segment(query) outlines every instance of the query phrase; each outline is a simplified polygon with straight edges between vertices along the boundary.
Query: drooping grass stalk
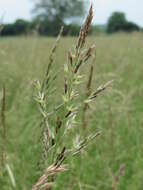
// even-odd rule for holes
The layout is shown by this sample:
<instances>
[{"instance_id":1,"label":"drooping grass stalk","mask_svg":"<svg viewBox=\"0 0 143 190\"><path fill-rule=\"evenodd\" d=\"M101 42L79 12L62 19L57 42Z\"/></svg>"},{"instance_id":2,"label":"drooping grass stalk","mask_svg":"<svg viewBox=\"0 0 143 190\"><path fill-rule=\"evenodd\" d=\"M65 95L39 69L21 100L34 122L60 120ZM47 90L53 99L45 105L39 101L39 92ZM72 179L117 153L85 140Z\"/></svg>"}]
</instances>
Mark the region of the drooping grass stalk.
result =
<instances>
[{"instance_id":1,"label":"drooping grass stalk","mask_svg":"<svg viewBox=\"0 0 143 190\"><path fill-rule=\"evenodd\" d=\"M116 176L113 177L113 179L112 190L117 190L118 188L118 187L120 180L121 177L124 173L124 166L122 165L120 165L120 167L116 175Z\"/></svg>"},{"instance_id":2,"label":"drooping grass stalk","mask_svg":"<svg viewBox=\"0 0 143 190\"><path fill-rule=\"evenodd\" d=\"M64 82L63 86L64 90L59 105L55 106L55 110L50 110L49 107L50 97L56 93L52 91L53 85L52 81L56 78L52 69L53 61L54 54L61 35L63 29L62 29L55 45L51 52L47 69L46 74L42 82L38 81L36 83L36 90L37 90L35 99L39 105L41 116L42 114L42 157L41 161L44 174L40 177L36 184L34 185L32 190L45 189L51 189L53 185L56 180L56 174L66 171L67 166L63 165L68 158L73 157L81 153L81 151L85 149L90 142L100 135L101 131L90 134L82 137L78 130L80 126L78 122L78 117L80 112L83 105L87 105L97 97L103 91L111 84L111 82L105 83L107 84L101 86L96 90L92 92L91 88L91 84L93 73L93 66L91 66L89 78L87 86L87 93L85 98L81 92L80 86L84 81L83 79L84 77L81 72L82 67L88 66L88 61L92 54L95 48L95 44L88 48L85 47L86 43L86 38L88 34L90 29L93 16L93 9L91 5L88 15L83 26L80 31L78 40L74 50L73 51L69 50L68 53L68 58L64 66ZM44 171L45 168L49 168L47 169Z\"/></svg>"},{"instance_id":3,"label":"drooping grass stalk","mask_svg":"<svg viewBox=\"0 0 143 190\"><path fill-rule=\"evenodd\" d=\"M7 163L6 156L6 145L7 141L6 136L6 118L5 114L6 108L6 90L5 85L3 85L2 92L1 110L1 120L0 125L1 123L0 128L1 126L0 131L1 141L0 160L0 164L1 168L0 172L2 171L2 173L1 172L0 174L2 174L2 179L4 177L4 173L6 173L3 171L7 171L8 176L11 183L13 189L17 188L16 187L16 185L14 175L9 164Z\"/></svg>"},{"instance_id":4,"label":"drooping grass stalk","mask_svg":"<svg viewBox=\"0 0 143 190\"><path fill-rule=\"evenodd\" d=\"M5 85L3 85L2 94L2 98L1 113L1 137L2 141L1 150L1 163L2 167L4 167L6 158L6 152L5 154L6 150L6 131L5 116L5 104L6 98Z\"/></svg>"},{"instance_id":5,"label":"drooping grass stalk","mask_svg":"<svg viewBox=\"0 0 143 190\"><path fill-rule=\"evenodd\" d=\"M109 124L109 144L108 142L110 151L110 156L111 162L114 162L115 160L115 148L114 150L115 146L114 148L115 144L115 131L114 120L112 119L114 119L112 107L113 106L109 105L109 106L108 110L109 114L108 118L109 116L109 122L108 120Z\"/></svg>"}]
</instances>

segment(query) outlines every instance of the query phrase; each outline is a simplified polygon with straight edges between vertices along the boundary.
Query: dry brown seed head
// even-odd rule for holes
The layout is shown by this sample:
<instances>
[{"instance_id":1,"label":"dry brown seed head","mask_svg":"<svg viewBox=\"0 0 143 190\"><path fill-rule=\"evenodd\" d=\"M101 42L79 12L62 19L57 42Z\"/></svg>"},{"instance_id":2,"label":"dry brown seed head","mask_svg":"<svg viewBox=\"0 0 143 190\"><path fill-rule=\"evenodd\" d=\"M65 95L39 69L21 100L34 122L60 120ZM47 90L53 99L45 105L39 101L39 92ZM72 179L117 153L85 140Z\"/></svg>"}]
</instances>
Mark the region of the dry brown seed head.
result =
<instances>
[{"instance_id":1,"label":"dry brown seed head","mask_svg":"<svg viewBox=\"0 0 143 190\"><path fill-rule=\"evenodd\" d=\"M71 109L65 116L65 118L68 118L72 112Z\"/></svg>"},{"instance_id":2,"label":"dry brown seed head","mask_svg":"<svg viewBox=\"0 0 143 190\"><path fill-rule=\"evenodd\" d=\"M72 56L70 51L68 51L68 59L71 66L72 66L72 62L73 62Z\"/></svg>"},{"instance_id":3,"label":"dry brown seed head","mask_svg":"<svg viewBox=\"0 0 143 190\"><path fill-rule=\"evenodd\" d=\"M87 17L84 25L83 28L82 40L81 47L83 47L84 46L86 37L89 32L91 25L91 24L93 17L93 8L91 4L89 11L89 13Z\"/></svg>"},{"instance_id":4,"label":"dry brown seed head","mask_svg":"<svg viewBox=\"0 0 143 190\"><path fill-rule=\"evenodd\" d=\"M83 59L80 59L79 63L76 65L74 72L76 74L78 71L83 62Z\"/></svg>"},{"instance_id":5,"label":"dry brown seed head","mask_svg":"<svg viewBox=\"0 0 143 190\"><path fill-rule=\"evenodd\" d=\"M52 142L51 143L53 147L55 144L55 140L56 139L52 138Z\"/></svg>"},{"instance_id":6,"label":"dry brown seed head","mask_svg":"<svg viewBox=\"0 0 143 190\"><path fill-rule=\"evenodd\" d=\"M65 78L65 80L64 89L66 95L67 93L67 88L68 90L67 81Z\"/></svg>"},{"instance_id":7,"label":"dry brown seed head","mask_svg":"<svg viewBox=\"0 0 143 190\"><path fill-rule=\"evenodd\" d=\"M91 25L91 24L93 17L93 8L91 4L89 11L89 13L85 21L85 23L81 29L79 35L78 41L76 47L76 56L78 56L79 50L80 49L84 47L86 37L89 32Z\"/></svg>"},{"instance_id":8,"label":"dry brown seed head","mask_svg":"<svg viewBox=\"0 0 143 190\"><path fill-rule=\"evenodd\" d=\"M56 122L56 126L57 124L56 129L56 133L58 133L58 130L61 128L62 122L59 116L58 115Z\"/></svg>"}]
</instances>

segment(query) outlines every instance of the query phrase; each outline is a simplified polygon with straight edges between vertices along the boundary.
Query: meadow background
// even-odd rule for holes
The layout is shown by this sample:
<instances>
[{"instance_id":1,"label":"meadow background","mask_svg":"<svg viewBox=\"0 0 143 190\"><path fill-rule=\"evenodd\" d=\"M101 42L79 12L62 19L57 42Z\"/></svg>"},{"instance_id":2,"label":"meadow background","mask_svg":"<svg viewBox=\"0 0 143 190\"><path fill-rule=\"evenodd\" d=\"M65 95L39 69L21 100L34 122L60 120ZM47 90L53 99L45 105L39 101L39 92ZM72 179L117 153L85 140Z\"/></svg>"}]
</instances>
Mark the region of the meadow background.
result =
<instances>
[{"instance_id":1,"label":"meadow background","mask_svg":"<svg viewBox=\"0 0 143 190\"><path fill-rule=\"evenodd\" d=\"M118 182L118 190L142 190L143 184L143 128L143 87L142 83L143 77L143 60L142 51L143 47L142 38L142 33L137 32L129 34L120 33L111 35L100 35L96 37L92 36L87 39L89 44L95 42L97 54L94 64L94 80L91 87L95 88L114 78L113 86L96 99L91 105L88 115L90 119L90 123L88 123L88 131L94 132L100 129L103 133L94 142L90 144L87 150L79 157L72 161L68 171L59 175L54 189L81 190L95 189L96 190L109 190L113 189L113 184L121 166L123 167L123 172ZM37 106L34 100L34 95L33 80L42 78L47 65L49 54L55 40L55 38L37 37L18 37L10 38L0 38L0 90L5 83L6 89L6 148L7 162L10 166L14 176L16 184L16 190L27 190L31 188L36 178L35 167L37 167L38 157L37 146L39 139L39 114ZM63 90L62 84L63 78L63 67L64 63L67 58L67 52L72 46L77 39L73 37L62 37L56 55L54 66L55 71L59 71L58 78L56 83L57 93L57 99L59 98L58 94ZM0 189L5 190L12 190L11 182L6 170L2 179L0 176ZM84 70L86 75L90 70ZM2 91L0 91L0 97L2 97Z\"/></svg>"}]
</instances>

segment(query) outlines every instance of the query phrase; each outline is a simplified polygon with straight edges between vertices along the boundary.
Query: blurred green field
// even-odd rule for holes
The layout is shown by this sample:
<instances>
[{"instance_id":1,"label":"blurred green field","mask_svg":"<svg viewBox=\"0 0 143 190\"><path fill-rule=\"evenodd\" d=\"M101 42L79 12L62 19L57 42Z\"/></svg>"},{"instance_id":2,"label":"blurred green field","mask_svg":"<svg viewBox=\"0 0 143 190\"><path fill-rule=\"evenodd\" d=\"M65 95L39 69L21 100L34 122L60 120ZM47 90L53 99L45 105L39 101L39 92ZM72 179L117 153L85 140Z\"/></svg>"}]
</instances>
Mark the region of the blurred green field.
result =
<instances>
[{"instance_id":1,"label":"blurred green field","mask_svg":"<svg viewBox=\"0 0 143 190\"><path fill-rule=\"evenodd\" d=\"M87 39L89 44L96 42L97 54L96 62L94 65L94 76L93 89L109 80L114 79L113 87L108 89L102 96L98 97L88 113L88 117L90 121L88 128L89 132L102 130L102 135L96 139L96 141L89 146L86 152L80 157L74 160L66 173L59 175L54 189L59 190L88 190L92 189L99 190L111 190L114 179L121 165L124 165L124 172L119 181L118 190L142 190L143 186L143 34L139 33L133 33L131 34L116 34L118 35L91 37ZM38 78L42 78L44 72L47 64L50 51L55 39L51 38L22 38L0 38L0 89L2 89L2 85L6 84L6 116L7 138L7 162L10 166L14 175L16 183L16 190L29 190L36 179L37 174L35 173L38 160L37 144L39 140L39 115L37 107L33 97L34 93L33 86L33 81ZM54 67L55 71L59 71L58 79L56 85L58 90L57 94L63 90L61 83L63 79L62 71L64 63L67 58L67 50L74 47L75 38L62 38L57 52ZM4 177L0 177L0 190L12 190L11 182L5 170ZM3 95L0 90L0 97ZM88 69L83 72L88 73Z\"/></svg>"}]
</instances>

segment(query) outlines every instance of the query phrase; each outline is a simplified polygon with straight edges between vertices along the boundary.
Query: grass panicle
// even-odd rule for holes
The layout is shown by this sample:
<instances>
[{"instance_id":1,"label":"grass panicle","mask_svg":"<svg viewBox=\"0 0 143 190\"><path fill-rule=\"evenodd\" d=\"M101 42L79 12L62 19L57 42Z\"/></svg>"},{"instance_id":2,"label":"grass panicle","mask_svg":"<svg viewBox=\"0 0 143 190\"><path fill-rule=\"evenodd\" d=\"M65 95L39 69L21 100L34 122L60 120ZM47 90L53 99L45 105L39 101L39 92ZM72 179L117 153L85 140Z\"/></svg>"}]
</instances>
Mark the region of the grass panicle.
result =
<instances>
[{"instance_id":1,"label":"grass panicle","mask_svg":"<svg viewBox=\"0 0 143 190\"><path fill-rule=\"evenodd\" d=\"M120 165L120 167L116 175L117 176L114 176L112 188L112 190L117 190L118 188L119 182L121 177L124 173L124 169L125 169L123 165Z\"/></svg>"},{"instance_id":2,"label":"grass panicle","mask_svg":"<svg viewBox=\"0 0 143 190\"><path fill-rule=\"evenodd\" d=\"M97 97L104 91L109 87L110 87L113 82L113 80L112 80L110 81L109 81L103 85L99 86L96 91L91 94L85 102L89 102L93 100Z\"/></svg>"},{"instance_id":3,"label":"grass panicle","mask_svg":"<svg viewBox=\"0 0 143 190\"><path fill-rule=\"evenodd\" d=\"M48 103L50 101L49 94L49 89L51 77L55 74L53 70L52 71L53 57L63 29L61 29L60 34L54 47L51 52L48 66L45 77L43 82L38 81L36 85L37 93L36 100L39 104L40 110L42 116L43 130L42 137L43 135L42 152L42 160L43 170L46 166L53 166L49 168L59 169L63 168L63 164L71 157L75 156L81 153L86 148L88 144L101 134L101 132L93 132L92 134L82 137L82 133L80 133L80 126L78 120L78 116L80 115L81 109L84 104L86 113L87 105L109 86L111 82L109 82L92 92L91 85L93 74L93 65L91 65L90 70L89 77L86 89L86 96L87 97L83 98L80 89L81 83L84 83L84 77L81 71L81 67L89 66L88 62L93 53L95 49L95 45L85 49L86 39L90 29L93 16L93 8L91 4L88 15L83 26L80 31L78 41L73 51L69 50L67 56L67 60L64 66L64 76L63 93L61 96L61 100L59 104L53 111L49 110ZM36 186L33 187L33 190L37 190L36 189L39 183L40 185L40 189L50 189L56 180L56 170L52 172L52 177L49 176L49 169L47 169L48 173L43 175L38 182ZM77 135L80 137L77 139Z\"/></svg>"},{"instance_id":4,"label":"grass panicle","mask_svg":"<svg viewBox=\"0 0 143 190\"><path fill-rule=\"evenodd\" d=\"M78 40L76 47L76 56L78 57L80 53L80 50L84 47L86 38L89 32L91 25L93 17L93 8L91 4L90 8L89 13L86 19L84 24L81 28Z\"/></svg>"}]
</instances>

